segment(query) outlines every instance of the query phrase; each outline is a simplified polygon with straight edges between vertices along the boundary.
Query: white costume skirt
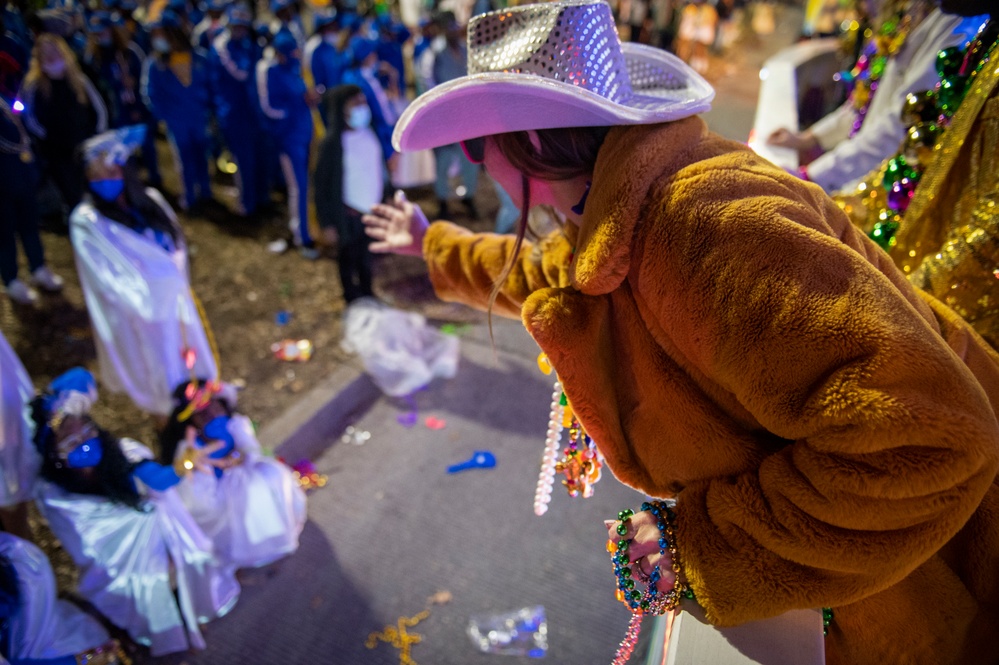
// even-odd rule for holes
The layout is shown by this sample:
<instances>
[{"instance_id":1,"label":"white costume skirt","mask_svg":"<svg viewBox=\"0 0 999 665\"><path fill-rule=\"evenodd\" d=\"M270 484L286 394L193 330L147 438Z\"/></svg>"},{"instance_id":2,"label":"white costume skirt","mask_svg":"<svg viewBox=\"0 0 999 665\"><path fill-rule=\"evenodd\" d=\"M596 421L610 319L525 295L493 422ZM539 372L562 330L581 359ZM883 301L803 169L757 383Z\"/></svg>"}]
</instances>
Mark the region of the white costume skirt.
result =
<instances>
[{"instance_id":1,"label":"white costume skirt","mask_svg":"<svg viewBox=\"0 0 999 665\"><path fill-rule=\"evenodd\" d=\"M298 547L300 534L306 521L306 498L291 469L279 461L262 455L250 422L244 415L233 415L228 426L243 462L224 470L221 479L210 473L196 472L184 478L178 487L178 493L195 521L213 542L220 560L238 568L259 567L273 562L295 551Z\"/></svg>"},{"instance_id":2,"label":"white costume skirt","mask_svg":"<svg viewBox=\"0 0 999 665\"><path fill-rule=\"evenodd\" d=\"M38 547L11 534L0 532L0 553L10 561L16 571L20 596L20 606L10 620L8 649L14 660L31 659L45 660L74 656L105 644L110 638L104 628L92 617L70 602L58 599L55 579L48 558Z\"/></svg>"},{"instance_id":3,"label":"white costume skirt","mask_svg":"<svg viewBox=\"0 0 999 665\"><path fill-rule=\"evenodd\" d=\"M146 511L138 510L98 497L70 493L49 482L39 481L39 506L54 532L80 569L79 594L91 603L113 623L126 630L136 642L148 646L154 656L206 646L198 625L226 614L235 604L240 590L231 567L221 565L213 554L212 544L191 518L175 491L153 492L146 500Z\"/></svg>"}]
</instances>

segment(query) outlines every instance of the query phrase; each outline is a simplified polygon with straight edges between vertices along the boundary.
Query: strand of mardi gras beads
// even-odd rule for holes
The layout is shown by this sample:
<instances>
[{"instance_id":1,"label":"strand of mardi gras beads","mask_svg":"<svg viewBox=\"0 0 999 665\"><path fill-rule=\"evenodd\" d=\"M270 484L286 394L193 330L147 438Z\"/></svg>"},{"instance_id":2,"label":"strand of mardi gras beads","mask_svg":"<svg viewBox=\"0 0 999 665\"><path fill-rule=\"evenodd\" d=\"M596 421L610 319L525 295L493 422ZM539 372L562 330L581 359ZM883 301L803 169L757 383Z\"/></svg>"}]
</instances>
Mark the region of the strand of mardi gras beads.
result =
<instances>
[{"instance_id":1,"label":"strand of mardi gras beads","mask_svg":"<svg viewBox=\"0 0 999 665\"><path fill-rule=\"evenodd\" d=\"M547 510L550 502L560 447L563 428L562 422L564 407L560 402L563 395L560 382L556 380L553 389L549 423L546 438L546 442L534 500L534 513L541 517Z\"/></svg>"}]
</instances>

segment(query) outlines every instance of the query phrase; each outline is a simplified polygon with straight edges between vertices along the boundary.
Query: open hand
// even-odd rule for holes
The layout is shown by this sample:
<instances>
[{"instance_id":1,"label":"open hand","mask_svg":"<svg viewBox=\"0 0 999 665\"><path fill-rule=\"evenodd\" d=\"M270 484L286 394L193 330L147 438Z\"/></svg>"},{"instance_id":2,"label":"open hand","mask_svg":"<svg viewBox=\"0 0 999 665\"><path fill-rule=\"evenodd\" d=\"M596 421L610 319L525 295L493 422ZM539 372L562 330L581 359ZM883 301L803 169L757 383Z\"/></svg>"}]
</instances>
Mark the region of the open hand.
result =
<instances>
[{"instance_id":1,"label":"open hand","mask_svg":"<svg viewBox=\"0 0 999 665\"><path fill-rule=\"evenodd\" d=\"M408 201L400 189L396 194L391 204L376 204L369 213L363 216L362 220L365 225L365 233L376 241L370 245L370 250L374 252L422 256L423 241L429 222L419 206Z\"/></svg>"}]
</instances>

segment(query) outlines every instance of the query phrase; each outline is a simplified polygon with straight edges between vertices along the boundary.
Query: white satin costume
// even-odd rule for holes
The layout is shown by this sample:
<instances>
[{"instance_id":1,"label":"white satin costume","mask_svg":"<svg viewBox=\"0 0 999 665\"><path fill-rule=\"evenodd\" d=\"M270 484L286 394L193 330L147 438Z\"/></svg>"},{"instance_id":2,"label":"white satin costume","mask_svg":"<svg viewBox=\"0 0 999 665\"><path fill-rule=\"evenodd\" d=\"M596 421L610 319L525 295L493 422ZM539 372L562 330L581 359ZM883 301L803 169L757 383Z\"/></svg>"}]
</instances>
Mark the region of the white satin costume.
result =
<instances>
[{"instance_id":1,"label":"white satin costume","mask_svg":"<svg viewBox=\"0 0 999 665\"><path fill-rule=\"evenodd\" d=\"M0 507L9 507L31 499L35 481L40 467L41 459L33 444L34 427L28 407L35 394L32 382L21 362L1 332L0 334L0 410Z\"/></svg>"},{"instance_id":2,"label":"white satin costume","mask_svg":"<svg viewBox=\"0 0 999 665\"><path fill-rule=\"evenodd\" d=\"M284 464L263 454L249 418L235 413L229 420L228 429L235 443L232 455L238 455L242 462L221 471L221 478L212 473L196 472L185 476L176 487L190 513L201 528L213 541L220 560L242 569L267 565L297 550L300 535L306 520L306 497L291 469Z\"/></svg>"},{"instance_id":3,"label":"white satin costume","mask_svg":"<svg viewBox=\"0 0 999 665\"><path fill-rule=\"evenodd\" d=\"M80 569L78 593L116 625L126 630L134 641L149 647L154 656L206 646L198 625L226 614L236 603L240 589L231 566L222 565L214 554L212 543L188 513L174 487L162 492L151 491L136 479L136 483L145 500L143 511L100 497L72 493L44 480L39 481L39 506L54 532ZM137 441L122 438L119 443L127 459L134 463L153 458L151 451Z\"/></svg>"},{"instance_id":4,"label":"white satin costume","mask_svg":"<svg viewBox=\"0 0 999 665\"><path fill-rule=\"evenodd\" d=\"M9 649L14 660L31 659L45 660L77 655L106 644L110 638L105 629L92 617L71 603L57 598L56 582L48 559L40 549L31 543L4 532L0 532L0 555L9 560L17 574L20 604L16 613L10 620L10 640ZM0 656L0 663L8 662Z\"/></svg>"},{"instance_id":5,"label":"white satin costume","mask_svg":"<svg viewBox=\"0 0 999 665\"><path fill-rule=\"evenodd\" d=\"M193 373L200 378L216 380L218 371L190 289L186 250L184 244L169 253L149 234L142 234L103 216L87 201L77 206L70 217L70 233L81 283L93 328L102 384L116 392L126 392L137 406L150 413L168 416L172 409L172 392L176 386L190 379L192 373L185 365L183 351L187 346L197 354ZM171 208L156 190L150 188L145 191L176 224L176 218Z\"/></svg>"}]
</instances>

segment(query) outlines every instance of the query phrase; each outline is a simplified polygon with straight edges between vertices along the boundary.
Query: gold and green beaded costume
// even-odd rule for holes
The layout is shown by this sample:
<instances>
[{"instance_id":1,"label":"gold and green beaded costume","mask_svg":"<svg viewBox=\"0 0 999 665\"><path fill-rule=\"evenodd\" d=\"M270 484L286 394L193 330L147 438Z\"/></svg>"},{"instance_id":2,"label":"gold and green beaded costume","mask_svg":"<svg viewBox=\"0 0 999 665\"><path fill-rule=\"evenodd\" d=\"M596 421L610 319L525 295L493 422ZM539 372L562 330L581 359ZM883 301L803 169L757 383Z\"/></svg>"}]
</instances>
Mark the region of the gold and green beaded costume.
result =
<instances>
[{"instance_id":1,"label":"gold and green beaded costume","mask_svg":"<svg viewBox=\"0 0 999 665\"><path fill-rule=\"evenodd\" d=\"M993 58L982 71L952 120L950 127L936 150L936 159L925 173L896 236L896 241L890 252L897 265L909 276L910 282L940 299L961 315L995 347L999 348L999 199L999 60Z\"/></svg>"},{"instance_id":2,"label":"gold and green beaded costume","mask_svg":"<svg viewBox=\"0 0 999 665\"><path fill-rule=\"evenodd\" d=\"M992 44L972 79L963 99L932 151L925 147L927 142L909 140L921 152L913 159L926 165L906 210L902 213L890 209L884 182L891 159L867 176L853 192L837 194L834 198L855 224L876 241L882 228L891 234L881 244L913 284L943 301L963 317L995 347L999 349L999 221L996 216L996 206L999 199L999 59L997 55L998 42Z\"/></svg>"}]
</instances>

